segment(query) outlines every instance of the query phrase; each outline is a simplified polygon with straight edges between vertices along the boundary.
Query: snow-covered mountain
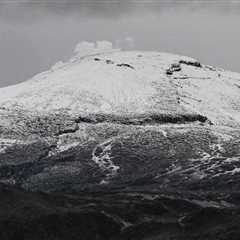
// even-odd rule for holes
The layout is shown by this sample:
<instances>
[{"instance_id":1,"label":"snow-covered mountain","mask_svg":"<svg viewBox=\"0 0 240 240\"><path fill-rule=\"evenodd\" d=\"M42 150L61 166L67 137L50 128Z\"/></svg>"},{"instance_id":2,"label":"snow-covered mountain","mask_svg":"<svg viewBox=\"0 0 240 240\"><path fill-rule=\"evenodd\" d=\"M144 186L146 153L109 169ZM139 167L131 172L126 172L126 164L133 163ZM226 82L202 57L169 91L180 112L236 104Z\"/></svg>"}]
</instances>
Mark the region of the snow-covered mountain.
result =
<instances>
[{"instance_id":1,"label":"snow-covered mountain","mask_svg":"<svg viewBox=\"0 0 240 240\"><path fill-rule=\"evenodd\" d=\"M84 42L76 46L76 55L65 63L59 62L48 71L40 74L21 84L0 89L0 226L3 239L46 239L46 235L57 239L78 239L81 235L88 239L204 239L239 239L240 139L240 74L205 65L197 60L188 57L158 52L126 51L114 50L109 42L89 43ZM25 190L36 191L32 194ZM49 192L44 194L37 191Z\"/></svg>"},{"instance_id":2,"label":"snow-covered mountain","mask_svg":"<svg viewBox=\"0 0 240 240\"><path fill-rule=\"evenodd\" d=\"M78 54L66 63L58 63L48 71L40 74L27 81L17 85L0 89L0 107L24 109L35 112L66 112L70 114L85 116L89 114L109 114L125 116L147 114L199 114L205 116L214 124L232 126L240 126L240 74L230 72L200 64L197 60L187 57L164 53L154 52L144 52L136 51L128 52L112 49L110 44L104 42L96 47L86 44L77 46Z\"/></svg>"},{"instance_id":3,"label":"snow-covered mountain","mask_svg":"<svg viewBox=\"0 0 240 240\"><path fill-rule=\"evenodd\" d=\"M136 187L145 188L148 184L156 188L211 189L226 189L230 180L232 188L238 188L240 172L240 74L205 65L192 58L159 52L125 51L113 49L110 43L100 42L96 45L89 43L83 43L77 46L75 56L65 63L59 62L48 71L40 74L21 84L0 89L0 180L5 183L20 186L27 189L47 191L110 187Z\"/></svg>"}]
</instances>

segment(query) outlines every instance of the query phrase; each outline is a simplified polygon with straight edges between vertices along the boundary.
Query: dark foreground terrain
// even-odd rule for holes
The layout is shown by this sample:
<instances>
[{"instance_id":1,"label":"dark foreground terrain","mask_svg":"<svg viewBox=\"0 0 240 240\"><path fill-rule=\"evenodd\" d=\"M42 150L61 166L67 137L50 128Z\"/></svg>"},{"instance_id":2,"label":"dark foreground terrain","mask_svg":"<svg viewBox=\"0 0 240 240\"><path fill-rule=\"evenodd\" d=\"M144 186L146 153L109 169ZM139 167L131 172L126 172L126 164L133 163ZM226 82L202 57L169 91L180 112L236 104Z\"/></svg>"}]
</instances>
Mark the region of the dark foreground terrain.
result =
<instances>
[{"instance_id":1,"label":"dark foreground terrain","mask_svg":"<svg viewBox=\"0 0 240 240\"><path fill-rule=\"evenodd\" d=\"M2 124L1 133L0 172L0 240L111 240L142 240L235 240L240 240L240 195L239 190L240 168L240 154L239 129L214 126L207 122L198 121L161 124L157 123L139 124L139 118L133 122L110 122L106 119L102 122L86 122L79 118L77 122L66 116L52 116L43 118L18 114L12 116L9 111L2 111L1 119L5 123L11 121L15 124Z\"/></svg>"},{"instance_id":2,"label":"dark foreground terrain","mask_svg":"<svg viewBox=\"0 0 240 240\"><path fill-rule=\"evenodd\" d=\"M38 240L47 239L51 240L66 239L102 240L115 239L131 239L158 240L162 239L167 240L190 240L194 239L215 240L238 240L240 235L240 215L239 202L240 194L234 193L228 194L205 193L198 193L192 194L188 192L182 193L172 193L134 192L125 191L108 193L101 192L95 193L69 193L64 194L52 193L50 194L38 192L33 193L4 185L0 185L0 192L1 196L0 203L0 240Z\"/></svg>"}]
</instances>

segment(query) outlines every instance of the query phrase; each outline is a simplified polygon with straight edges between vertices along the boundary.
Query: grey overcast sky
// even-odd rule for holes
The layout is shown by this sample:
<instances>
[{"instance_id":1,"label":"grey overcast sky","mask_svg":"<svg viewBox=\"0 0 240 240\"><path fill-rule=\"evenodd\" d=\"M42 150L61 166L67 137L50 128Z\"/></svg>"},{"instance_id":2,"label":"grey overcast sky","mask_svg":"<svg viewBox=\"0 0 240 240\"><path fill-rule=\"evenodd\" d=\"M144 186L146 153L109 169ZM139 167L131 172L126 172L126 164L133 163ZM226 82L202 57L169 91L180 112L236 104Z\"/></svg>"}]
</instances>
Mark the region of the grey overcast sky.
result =
<instances>
[{"instance_id":1,"label":"grey overcast sky","mask_svg":"<svg viewBox=\"0 0 240 240\"><path fill-rule=\"evenodd\" d=\"M66 60L72 55L75 45L81 41L109 40L125 49L152 50L170 52L186 55L197 58L204 63L221 67L231 70L240 72L240 1L222 0L154 0L113 0L90 0L86 1L76 0L0 0L0 87L17 83L29 79L34 75L47 69L59 60ZM132 39L131 44L125 39Z\"/></svg>"}]
</instances>

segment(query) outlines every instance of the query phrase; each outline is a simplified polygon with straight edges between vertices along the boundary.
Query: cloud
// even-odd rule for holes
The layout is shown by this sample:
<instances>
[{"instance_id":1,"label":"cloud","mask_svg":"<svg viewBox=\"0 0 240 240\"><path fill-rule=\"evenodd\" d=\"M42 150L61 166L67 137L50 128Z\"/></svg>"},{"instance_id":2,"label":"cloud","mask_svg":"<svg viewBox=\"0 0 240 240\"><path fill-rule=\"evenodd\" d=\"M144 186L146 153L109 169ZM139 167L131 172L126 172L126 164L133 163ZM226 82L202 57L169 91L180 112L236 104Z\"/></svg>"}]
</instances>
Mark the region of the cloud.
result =
<instances>
[{"instance_id":1,"label":"cloud","mask_svg":"<svg viewBox=\"0 0 240 240\"><path fill-rule=\"evenodd\" d=\"M135 41L133 37L127 36L129 37L126 37L122 39L117 39L116 42L116 46L119 48L126 50L131 50L135 48Z\"/></svg>"},{"instance_id":2,"label":"cloud","mask_svg":"<svg viewBox=\"0 0 240 240\"><path fill-rule=\"evenodd\" d=\"M115 48L114 48L112 43L108 41L104 40L102 41L97 41L96 43L92 42L83 41L77 44L77 45L74 50L75 54L78 54L76 55L82 57L86 56L98 54L102 53L109 52L116 50L120 50Z\"/></svg>"},{"instance_id":3,"label":"cloud","mask_svg":"<svg viewBox=\"0 0 240 240\"><path fill-rule=\"evenodd\" d=\"M72 17L78 17L86 15L93 17L113 18L114 19L126 15L133 14L140 11L150 11L158 14L170 10L185 10L190 9L193 11L200 8L212 11L220 11L224 14L231 12L240 13L240 2L235 0L221 1L220 5L217 1L207 0L189 0L184 1L176 0L107 0L32 0L2 0L0 3L0 19L8 19L9 21L22 22L34 21L55 15L63 17L71 16Z\"/></svg>"},{"instance_id":4,"label":"cloud","mask_svg":"<svg viewBox=\"0 0 240 240\"><path fill-rule=\"evenodd\" d=\"M133 38L131 37L126 37L125 40L126 44L128 48L133 49L135 46L135 42Z\"/></svg>"},{"instance_id":5,"label":"cloud","mask_svg":"<svg viewBox=\"0 0 240 240\"><path fill-rule=\"evenodd\" d=\"M91 54L95 51L96 51L95 44L95 43L85 41L81 41L83 42L78 43L76 47L75 48L74 52L78 55L81 56L85 56Z\"/></svg>"},{"instance_id":6,"label":"cloud","mask_svg":"<svg viewBox=\"0 0 240 240\"><path fill-rule=\"evenodd\" d=\"M135 48L135 41L132 37L128 36L127 38L121 39L116 40L115 44L112 43L112 42L104 40L100 41L96 41L96 43L94 42L82 41L77 44L74 50L74 53L78 56L82 57L92 55L109 52L114 51L118 51L122 49L125 50L131 50Z\"/></svg>"}]
</instances>

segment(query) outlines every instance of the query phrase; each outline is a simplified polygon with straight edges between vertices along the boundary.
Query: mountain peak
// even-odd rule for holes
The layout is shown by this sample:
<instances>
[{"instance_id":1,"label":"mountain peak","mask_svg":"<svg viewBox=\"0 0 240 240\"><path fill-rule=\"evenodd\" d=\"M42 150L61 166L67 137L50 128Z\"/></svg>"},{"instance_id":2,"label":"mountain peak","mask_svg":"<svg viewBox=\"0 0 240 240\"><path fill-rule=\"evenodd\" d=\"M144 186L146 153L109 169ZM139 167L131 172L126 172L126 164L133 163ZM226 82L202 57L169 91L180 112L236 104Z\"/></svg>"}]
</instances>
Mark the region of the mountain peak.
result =
<instances>
[{"instance_id":1,"label":"mountain peak","mask_svg":"<svg viewBox=\"0 0 240 240\"><path fill-rule=\"evenodd\" d=\"M78 44L75 50L77 54L66 63L58 63L48 71L38 75L27 81L17 85L0 89L0 103L2 107L23 109L43 113L64 111L70 114L85 116L93 114L105 114L117 116L154 115L179 115L198 114L206 117L215 124L234 126L240 124L239 108L240 104L240 74L225 71L204 65L192 58L167 53L135 51L122 51L113 48L111 43L103 41L95 44L85 42Z\"/></svg>"}]
</instances>

